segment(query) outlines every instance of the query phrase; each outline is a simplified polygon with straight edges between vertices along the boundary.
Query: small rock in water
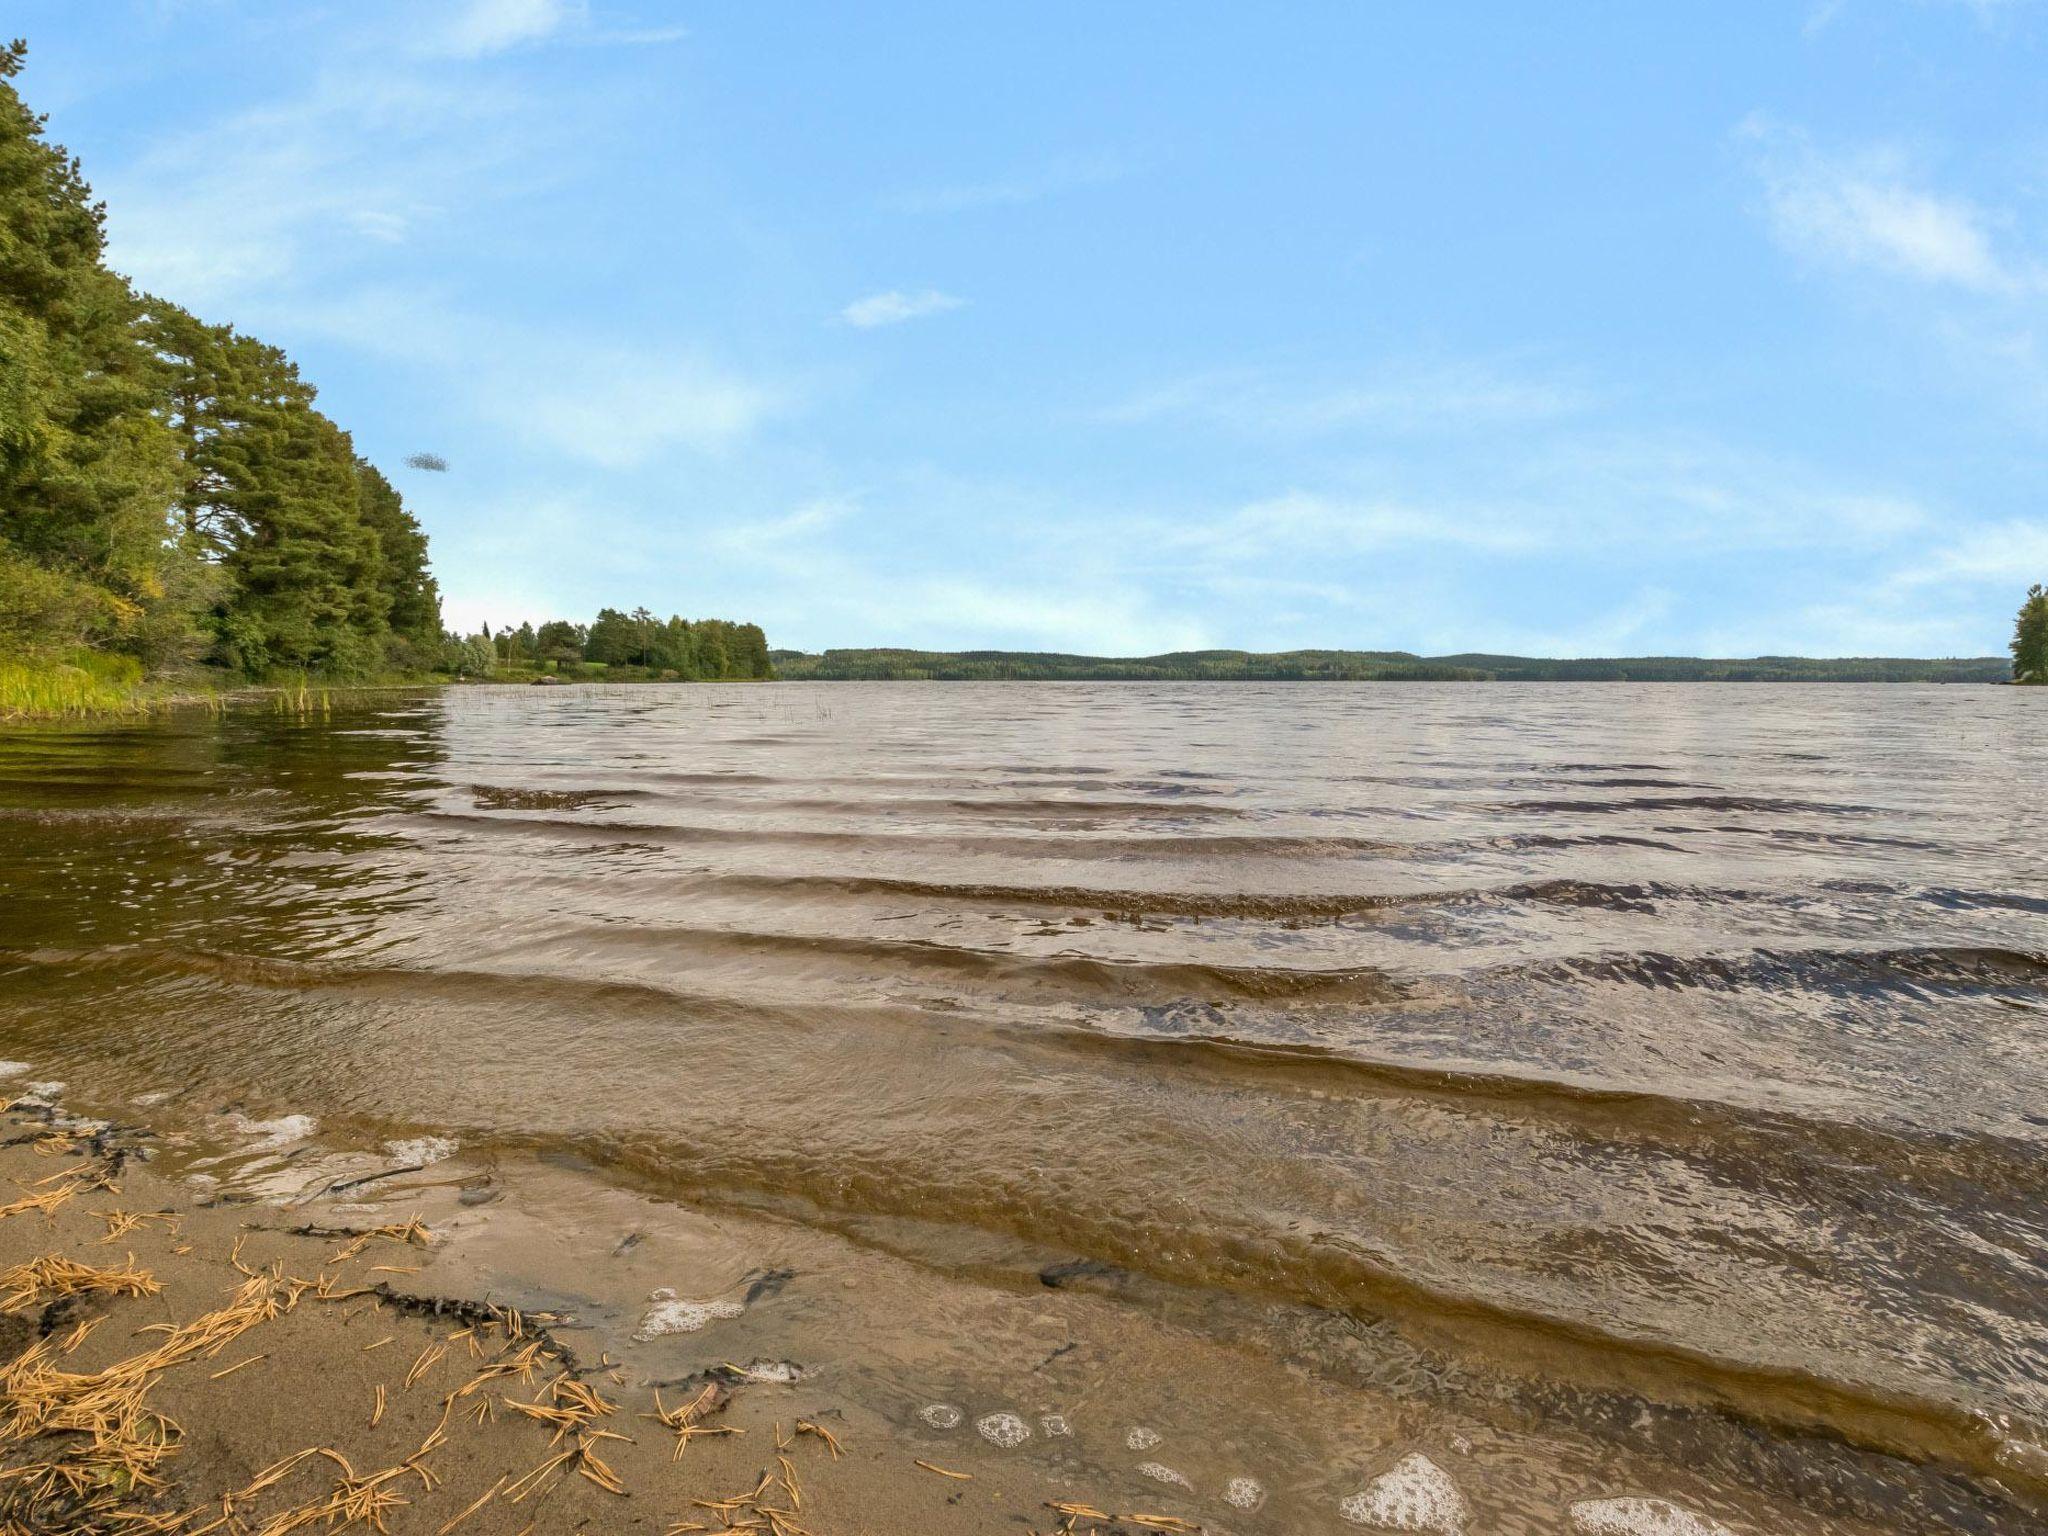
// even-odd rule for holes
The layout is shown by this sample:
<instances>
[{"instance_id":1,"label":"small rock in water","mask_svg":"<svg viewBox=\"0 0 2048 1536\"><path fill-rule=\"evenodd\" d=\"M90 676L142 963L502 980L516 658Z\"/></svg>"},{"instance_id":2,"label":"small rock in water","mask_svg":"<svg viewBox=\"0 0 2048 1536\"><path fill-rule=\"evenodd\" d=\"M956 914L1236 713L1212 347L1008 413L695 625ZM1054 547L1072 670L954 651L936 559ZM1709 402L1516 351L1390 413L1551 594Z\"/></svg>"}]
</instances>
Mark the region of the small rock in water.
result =
<instances>
[{"instance_id":1,"label":"small rock in water","mask_svg":"<svg viewBox=\"0 0 2048 1536\"><path fill-rule=\"evenodd\" d=\"M1227 1483L1223 1496L1226 1503L1243 1510L1256 1510L1265 1500L1265 1490L1257 1480L1249 1477L1234 1477Z\"/></svg>"},{"instance_id":2,"label":"small rock in water","mask_svg":"<svg viewBox=\"0 0 2048 1536\"><path fill-rule=\"evenodd\" d=\"M1131 1428L1126 1437L1127 1448L1134 1451L1146 1451L1154 1448L1161 1443L1162 1437L1157 1431L1145 1426Z\"/></svg>"},{"instance_id":3,"label":"small rock in water","mask_svg":"<svg viewBox=\"0 0 2048 1536\"><path fill-rule=\"evenodd\" d=\"M1139 1464L1136 1469L1140 1474L1164 1484L1192 1491L1192 1485L1186 1477L1176 1470L1157 1462L1149 1461Z\"/></svg>"},{"instance_id":4,"label":"small rock in water","mask_svg":"<svg viewBox=\"0 0 2048 1536\"><path fill-rule=\"evenodd\" d=\"M1030 1438L1031 1430L1021 1417L1010 1411L999 1411L983 1417L976 1422L976 1428L983 1437L1004 1450L1014 1448Z\"/></svg>"},{"instance_id":5,"label":"small rock in water","mask_svg":"<svg viewBox=\"0 0 2048 1536\"><path fill-rule=\"evenodd\" d=\"M920 1416L927 1425L935 1429L948 1430L958 1428L965 1418L961 1409L951 1404L933 1403L920 1410Z\"/></svg>"},{"instance_id":6,"label":"small rock in water","mask_svg":"<svg viewBox=\"0 0 2048 1536\"><path fill-rule=\"evenodd\" d=\"M458 1203L468 1208L488 1203L499 1198L499 1192L493 1187L486 1185L478 1185L462 1189L458 1195Z\"/></svg>"},{"instance_id":7,"label":"small rock in water","mask_svg":"<svg viewBox=\"0 0 2048 1536\"><path fill-rule=\"evenodd\" d=\"M1727 1527L1713 1520L1665 1500L1651 1497L1631 1496L1582 1501L1572 1505L1570 1513L1573 1529L1585 1536L1732 1536Z\"/></svg>"},{"instance_id":8,"label":"small rock in water","mask_svg":"<svg viewBox=\"0 0 2048 1536\"><path fill-rule=\"evenodd\" d=\"M1338 1512L1348 1521L1386 1530L1428 1532L1435 1536L1458 1536L1469 1516L1469 1505L1448 1475L1425 1455L1412 1452L1361 1492L1342 1500Z\"/></svg>"},{"instance_id":9,"label":"small rock in water","mask_svg":"<svg viewBox=\"0 0 2048 1536\"><path fill-rule=\"evenodd\" d=\"M1063 1437L1070 1436L1072 1431L1068 1421L1064 1415L1055 1413L1041 1416L1040 1422L1043 1432L1049 1437Z\"/></svg>"}]
</instances>

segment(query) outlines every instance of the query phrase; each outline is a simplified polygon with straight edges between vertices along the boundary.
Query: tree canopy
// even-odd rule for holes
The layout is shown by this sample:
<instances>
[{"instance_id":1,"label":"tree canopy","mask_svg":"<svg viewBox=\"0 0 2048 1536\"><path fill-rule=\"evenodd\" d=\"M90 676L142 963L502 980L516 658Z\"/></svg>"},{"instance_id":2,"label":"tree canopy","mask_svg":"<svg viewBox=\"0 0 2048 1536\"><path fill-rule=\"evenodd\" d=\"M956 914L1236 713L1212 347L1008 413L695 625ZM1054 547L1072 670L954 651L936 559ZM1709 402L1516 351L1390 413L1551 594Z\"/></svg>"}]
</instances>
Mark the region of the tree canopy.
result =
<instances>
[{"instance_id":1,"label":"tree canopy","mask_svg":"<svg viewBox=\"0 0 2048 1536\"><path fill-rule=\"evenodd\" d=\"M90 647L132 654L150 668L197 658L252 677L281 667L347 678L432 664L441 646L439 591L428 568L426 537L392 485L315 404L315 392L282 351L139 292L104 264L103 216L75 160L45 138L45 125L13 88L26 51L18 41L0 52L0 653L32 654Z\"/></svg>"},{"instance_id":2,"label":"tree canopy","mask_svg":"<svg viewBox=\"0 0 2048 1536\"><path fill-rule=\"evenodd\" d=\"M2030 589L2016 619L2014 635L2010 643L2014 681L2025 684L2048 685L2048 590L2037 582Z\"/></svg>"}]
</instances>

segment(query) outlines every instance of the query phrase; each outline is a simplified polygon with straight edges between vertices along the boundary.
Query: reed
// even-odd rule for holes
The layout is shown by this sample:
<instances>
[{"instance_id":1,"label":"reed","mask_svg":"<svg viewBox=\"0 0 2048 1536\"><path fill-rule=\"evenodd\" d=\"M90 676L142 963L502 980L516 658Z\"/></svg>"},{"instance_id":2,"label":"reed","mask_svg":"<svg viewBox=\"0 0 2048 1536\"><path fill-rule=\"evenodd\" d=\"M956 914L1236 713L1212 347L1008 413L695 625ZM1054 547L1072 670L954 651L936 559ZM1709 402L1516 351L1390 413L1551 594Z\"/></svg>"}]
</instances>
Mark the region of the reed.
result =
<instances>
[{"instance_id":1,"label":"reed","mask_svg":"<svg viewBox=\"0 0 2048 1536\"><path fill-rule=\"evenodd\" d=\"M33 719L62 719L147 713L156 702L138 693L133 682L126 682L69 664L38 665L0 662L0 720Z\"/></svg>"}]
</instances>

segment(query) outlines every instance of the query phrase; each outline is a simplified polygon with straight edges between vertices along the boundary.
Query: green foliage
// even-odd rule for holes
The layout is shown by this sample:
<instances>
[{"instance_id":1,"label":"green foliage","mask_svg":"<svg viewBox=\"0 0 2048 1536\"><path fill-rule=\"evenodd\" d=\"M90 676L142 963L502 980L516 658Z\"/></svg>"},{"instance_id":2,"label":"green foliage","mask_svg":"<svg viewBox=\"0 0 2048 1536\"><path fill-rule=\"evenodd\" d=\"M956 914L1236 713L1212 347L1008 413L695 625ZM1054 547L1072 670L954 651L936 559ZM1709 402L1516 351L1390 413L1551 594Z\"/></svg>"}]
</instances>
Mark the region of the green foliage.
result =
<instances>
[{"instance_id":1,"label":"green foliage","mask_svg":"<svg viewBox=\"0 0 2048 1536\"><path fill-rule=\"evenodd\" d=\"M2048 685L2048 590L2037 582L2030 589L2016 619L2013 639L2010 643L2013 679L2017 682L2032 685Z\"/></svg>"},{"instance_id":2,"label":"green foliage","mask_svg":"<svg viewBox=\"0 0 2048 1536\"><path fill-rule=\"evenodd\" d=\"M687 621L675 615L663 622L643 606L630 613L605 607L587 628L562 619L500 632L492 670L622 679L678 681L765 680L777 676L764 633L758 625L715 619ZM449 671L482 676L474 661L494 646L487 631L463 641L451 638L444 664Z\"/></svg>"},{"instance_id":3,"label":"green foliage","mask_svg":"<svg viewBox=\"0 0 2048 1536\"><path fill-rule=\"evenodd\" d=\"M387 480L356 454L347 434L313 407L314 391L279 350L136 293L103 263L102 214L73 159L43 138L43 120L28 110L12 85L25 51L19 42L0 52L0 654L42 658L82 643L124 653L155 670L198 655L249 676L284 668L336 677L368 677L399 659L426 659L439 647L439 592L427 567L425 537Z\"/></svg>"}]
</instances>

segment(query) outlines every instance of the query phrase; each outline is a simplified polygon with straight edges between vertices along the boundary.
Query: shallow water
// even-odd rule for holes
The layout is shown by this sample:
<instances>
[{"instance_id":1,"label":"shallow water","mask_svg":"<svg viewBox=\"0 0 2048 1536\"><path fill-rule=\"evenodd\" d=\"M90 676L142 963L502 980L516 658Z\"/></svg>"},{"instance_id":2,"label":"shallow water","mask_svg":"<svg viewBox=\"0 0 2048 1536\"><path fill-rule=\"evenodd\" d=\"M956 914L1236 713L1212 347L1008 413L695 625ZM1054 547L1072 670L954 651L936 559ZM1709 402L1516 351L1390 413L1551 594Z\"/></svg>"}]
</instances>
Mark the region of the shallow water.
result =
<instances>
[{"instance_id":1,"label":"shallow water","mask_svg":"<svg viewBox=\"0 0 2048 1536\"><path fill-rule=\"evenodd\" d=\"M1325 1425L1374 1415L1453 1468L1487 1529L1558 1528L1568 1493L1666 1495L1756 1529L2023 1530L2048 1507L2048 698L2013 689L1801 686L833 685L456 690L313 718L264 713L0 733L0 1054L109 1098L169 1091L171 1112L307 1113L361 1138L441 1136L710 1211L750 1212L931 1277L839 1327L845 1350L907 1359L890 1334L920 1334L930 1383L891 1378L906 1422L935 1400L1010 1412L987 1378L1014 1349L971 1344L977 1297L1086 1293L1099 1319L1055 1406L1114 1394L1120 1375L1170 1380L1173 1337L1238 1353L1155 1408L1188 1468L1258 1480L1260 1508L1218 1504L1236 1529L1345 1528ZM594 1202L538 1179L538 1227L575 1235Z\"/></svg>"}]
</instances>

